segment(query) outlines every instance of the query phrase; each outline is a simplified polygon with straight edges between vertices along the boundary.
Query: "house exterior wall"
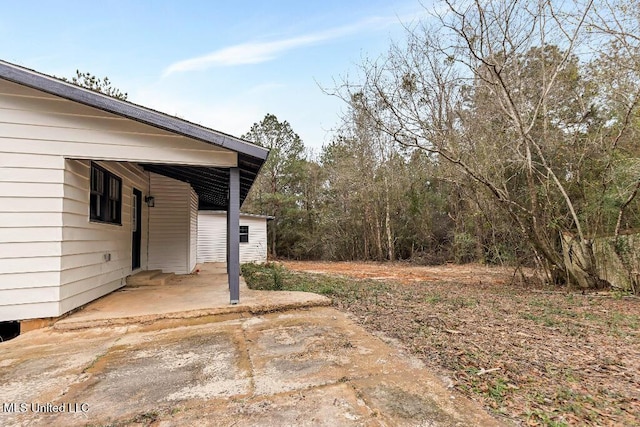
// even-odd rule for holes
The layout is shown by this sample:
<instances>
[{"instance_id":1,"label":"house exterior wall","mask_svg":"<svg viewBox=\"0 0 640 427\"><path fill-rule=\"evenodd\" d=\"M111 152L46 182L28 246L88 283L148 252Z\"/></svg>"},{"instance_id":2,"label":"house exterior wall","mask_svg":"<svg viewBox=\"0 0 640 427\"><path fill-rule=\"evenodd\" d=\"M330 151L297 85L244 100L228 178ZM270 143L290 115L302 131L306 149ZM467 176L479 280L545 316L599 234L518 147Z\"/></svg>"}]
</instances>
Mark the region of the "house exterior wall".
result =
<instances>
[{"instance_id":1,"label":"house exterior wall","mask_svg":"<svg viewBox=\"0 0 640 427\"><path fill-rule=\"evenodd\" d=\"M20 85L0 79L0 135L5 143L12 145L11 152L40 155L61 156L67 158L189 165L206 165L224 167L237 166L237 153L229 150L182 136L145 124Z\"/></svg>"},{"instance_id":2,"label":"house exterior wall","mask_svg":"<svg viewBox=\"0 0 640 427\"><path fill-rule=\"evenodd\" d=\"M62 209L64 189L64 160L61 156L20 153L21 143L0 138L0 321L39 317L50 317L59 315L60 258L62 249Z\"/></svg>"},{"instance_id":3,"label":"house exterior wall","mask_svg":"<svg viewBox=\"0 0 640 427\"><path fill-rule=\"evenodd\" d=\"M131 272L131 198L133 186L141 191L144 197L149 193L149 174L134 163L138 161L149 163L203 164L223 167L237 164L236 153L200 142L0 79L0 321L55 317L124 285L124 280ZM122 179L122 225L101 224L89 221L89 176L91 159ZM149 209L143 204L142 268L147 268L148 217ZM176 272L187 272L188 243L183 252L184 266ZM192 239L189 233L189 217L187 213L185 231L188 242ZM190 196L193 191L189 185L166 178L174 184L185 184ZM111 261L104 260L105 253L110 253Z\"/></svg>"},{"instance_id":4,"label":"house exterior wall","mask_svg":"<svg viewBox=\"0 0 640 427\"><path fill-rule=\"evenodd\" d=\"M138 166L124 163L96 162L122 179L122 225L116 225L89 221L89 189L90 161L72 160L50 156L18 155L0 152L3 164L0 170L0 320L18 320L41 317L56 317L125 285L124 280L131 272L131 196L133 186L148 195L148 174ZM142 246L146 248L147 234L146 222L147 210L143 204L143 223ZM49 177L48 183L24 182L35 181L42 177ZM142 267L146 267L146 249L142 251ZM104 254L110 254L110 260L105 259Z\"/></svg>"},{"instance_id":5,"label":"house exterior wall","mask_svg":"<svg viewBox=\"0 0 640 427\"><path fill-rule=\"evenodd\" d=\"M197 254L199 263L210 262L226 262L226 212L214 211L200 211L198 215L198 245ZM266 262L267 258L267 221L265 217L262 217L240 214L240 226L249 226L249 243L240 243L240 263L255 262Z\"/></svg>"},{"instance_id":6,"label":"house exterior wall","mask_svg":"<svg viewBox=\"0 0 640 427\"><path fill-rule=\"evenodd\" d=\"M148 266L150 270L157 269L178 274L190 274L196 265L190 261L192 234L191 228L193 205L193 190L189 184L156 174L150 173L150 193L155 199L155 206L149 209L149 255ZM197 213L197 195L196 197L195 209Z\"/></svg>"},{"instance_id":7,"label":"house exterior wall","mask_svg":"<svg viewBox=\"0 0 640 427\"><path fill-rule=\"evenodd\" d=\"M213 262L226 262L226 214L221 214L217 212L201 211L198 214L198 236L197 251L198 263Z\"/></svg>"},{"instance_id":8,"label":"house exterior wall","mask_svg":"<svg viewBox=\"0 0 640 427\"><path fill-rule=\"evenodd\" d=\"M190 232L189 239L190 237L189 246L190 251L189 254L189 264L188 262L190 272L194 271L197 261L197 246L198 224L198 196L192 188L190 196Z\"/></svg>"},{"instance_id":9,"label":"house exterior wall","mask_svg":"<svg viewBox=\"0 0 640 427\"><path fill-rule=\"evenodd\" d=\"M139 166L127 163L107 162L94 162L100 166L122 179L122 225L116 225L89 221L89 195L90 161L82 160L66 160L62 219L63 223L60 284L60 310L62 314L125 285L125 278L132 273L132 200L133 188L140 190L144 196L149 194L149 174ZM147 219L148 207L142 203L142 233L141 268L146 269L147 260L146 251L148 235Z\"/></svg>"}]
</instances>

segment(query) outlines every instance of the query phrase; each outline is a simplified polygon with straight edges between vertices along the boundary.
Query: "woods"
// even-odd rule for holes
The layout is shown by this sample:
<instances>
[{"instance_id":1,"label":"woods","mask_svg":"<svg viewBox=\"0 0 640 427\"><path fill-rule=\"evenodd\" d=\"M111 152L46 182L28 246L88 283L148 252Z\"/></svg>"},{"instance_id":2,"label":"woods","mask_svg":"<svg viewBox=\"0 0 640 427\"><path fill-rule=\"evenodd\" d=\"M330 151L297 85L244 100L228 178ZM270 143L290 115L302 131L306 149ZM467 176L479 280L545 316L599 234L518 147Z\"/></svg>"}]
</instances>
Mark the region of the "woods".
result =
<instances>
[{"instance_id":1,"label":"woods","mask_svg":"<svg viewBox=\"0 0 640 427\"><path fill-rule=\"evenodd\" d=\"M447 261L536 265L550 283L572 283L588 289L604 286L593 241L605 237L614 239L612 256L619 257L634 288L638 288L638 273L624 252L623 235L636 233L640 220L637 194L640 187L638 151L640 76L640 11L635 3L622 1L524 4L514 1L492 2L447 2L447 10L407 28L406 40L394 43L384 57L362 62L357 77L343 78L331 92L349 105L342 128L316 158L303 155L301 143L288 151L276 150L264 178L290 180L284 187L271 187L269 198L287 200L287 205L265 205L262 186L252 193L249 206L276 217L274 237L278 255L296 259L379 260L409 259L432 264Z\"/></svg>"}]
</instances>

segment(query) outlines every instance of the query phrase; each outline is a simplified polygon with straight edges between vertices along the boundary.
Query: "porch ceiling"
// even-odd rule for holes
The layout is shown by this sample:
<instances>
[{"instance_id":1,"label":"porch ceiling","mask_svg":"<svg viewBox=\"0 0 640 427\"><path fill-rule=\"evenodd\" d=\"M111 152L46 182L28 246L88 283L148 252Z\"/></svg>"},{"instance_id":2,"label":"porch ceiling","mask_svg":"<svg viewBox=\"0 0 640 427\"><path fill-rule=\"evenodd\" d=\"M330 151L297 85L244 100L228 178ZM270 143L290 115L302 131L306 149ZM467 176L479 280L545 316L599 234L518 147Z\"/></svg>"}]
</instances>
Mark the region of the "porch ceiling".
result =
<instances>
[{"instance_id":1,"label":"porch ceiling","mask_svg":"<svg viewBox=\"0 0 640 427\"><path fill-rule=\"evenodd\" d=\"M192 184L191 185L199 196L199 209L216 210L227 210L227 194L229 182L229 170L224 168L216 168L196 166L189 166L158 164L146 164L141 164L145 170L175 179ZM260 169L262 161L239 153L238 158L238 165L240 172L240 206L243 203Z\"/></svg>"}]
</instances>

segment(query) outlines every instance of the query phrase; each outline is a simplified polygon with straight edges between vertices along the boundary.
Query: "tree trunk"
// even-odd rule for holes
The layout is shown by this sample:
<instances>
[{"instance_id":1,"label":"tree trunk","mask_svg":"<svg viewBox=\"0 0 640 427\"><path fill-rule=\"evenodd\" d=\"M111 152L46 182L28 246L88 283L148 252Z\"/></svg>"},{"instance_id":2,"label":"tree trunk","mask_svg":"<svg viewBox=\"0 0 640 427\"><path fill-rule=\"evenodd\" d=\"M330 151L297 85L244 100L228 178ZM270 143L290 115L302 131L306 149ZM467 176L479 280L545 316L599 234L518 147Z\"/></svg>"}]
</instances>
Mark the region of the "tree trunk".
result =
<instances>
[{"instance_id":1,"label":"tree trunk","mask_svg":"<svg viewBox=\"0 0 640 427\"><path fill-rule=\"evenodd\" d=\"M485 263L484 244L484 234L482 228L482 215L475 215L474 221L475 231L475 262ZM503 263L502 257L497 253L501 266ZM497 248L493 249L497 252Z\"/></svg>"},{"instance_id":2,"label":"tree trunk","mask_svg":"<svg viewBox=\"0 0 640 427\"><path fill-rule=\"evenodd\" d=\"M388 257L389 261L394 261L394 240L392 235L390 215L390 206L388 190L388 183L386 175L384 179L385 187L385 229L387 237L387 249Z\"/></svg>"},{"instance_id":3,"label":"tree trunk","mask_svg":"<svg viewBox=\"0 0 640 427\"><path fill-rule=\"evenodd\" d=\"M590 241L580 239L567 232L563 232L562 237L563 257L565 268L570 277L575 281L580 288L587 289L596 289L600 287L601 281L597 273L595 256L592 245Z\"/></svg>"},{"instance_id":4,"label":"tree trunk","mask_svg":"<svg viewBox=\"0 0 640 427\"><path fill-rule=\"evenodd\" d=\"M377 212L377 209L374 208L374 215L375 233L377 249L377 260L379 261L383 259L383 250L382 245L381 228L380 223Z\"/></svg>"},{"instance_id":5,"label":"tree trunk","mask_svg":"<svg viewBox=\"0 0 640 427\"><path fill-rule=\"evenodd\" d=\"M367 211L369 209L365 209L364 216L364 225L363 229L364 245L364 252L363 257L365 260L369 259L369 245L368 232L369 226L368 228L369 223Z\"/></svg>"},{"instance_id":6,"label":"tree trunk","mask_svg":"<svg viewBox=\"0 0 640 427\"><path fill-rule=\"evenodd\" d=\"M271 258L275 260L277 256L276 249L276 223L277 219L276 221L272 221L271 232Z\"/></svg>"}]
</instances>

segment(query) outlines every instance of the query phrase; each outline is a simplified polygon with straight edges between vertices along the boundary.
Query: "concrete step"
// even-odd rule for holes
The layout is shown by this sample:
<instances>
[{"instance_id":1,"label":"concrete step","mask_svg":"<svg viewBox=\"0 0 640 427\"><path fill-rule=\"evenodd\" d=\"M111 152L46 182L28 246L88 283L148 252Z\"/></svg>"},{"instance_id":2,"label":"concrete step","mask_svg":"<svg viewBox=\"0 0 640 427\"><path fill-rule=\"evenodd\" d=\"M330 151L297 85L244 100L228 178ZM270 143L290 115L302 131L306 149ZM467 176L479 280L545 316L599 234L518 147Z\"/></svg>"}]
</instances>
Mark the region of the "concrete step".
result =
<instances>
[{"instance_id":1,"label":"concrete step","mask_svg":"<svg viewBox=\"0 0 640 427\"><path fill-rule=\"evenodd\" d=\"M140 272L132 276L127 277L126 284L127 282L127 286L139 286L160 285L164 285L172 279L175 274L173 273L164 273L160 270L149 270Z\"/></svg>"},{"instance_id":2,"label":"concrete step","mask_svg":"<svg viewBox=\"0 0 640 427\"><path fill-rule=\"evenodd\" d=\"M207 263L207 267L206 269L209 274L227 274L227 267L226 263L222 262L217 262L219 263Z\"/></svg>"},{"instance_id":3,"label":"concrete step","mask_svg":"<svg viewBox=\"0 0 640 427\"><path fill-rule=\"evenodd\" d=\"M147 281L147 285L165 285L172 280L175 275L174 273L161 273L159 274L154 276Z\"/></svg>"}]
</instances>

